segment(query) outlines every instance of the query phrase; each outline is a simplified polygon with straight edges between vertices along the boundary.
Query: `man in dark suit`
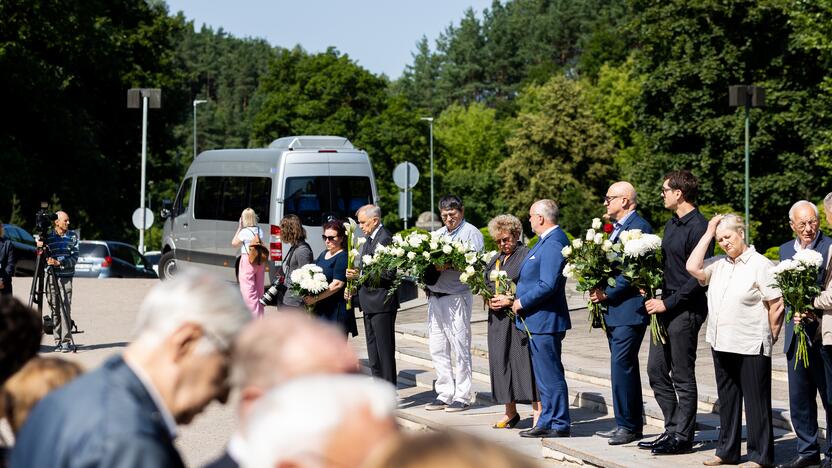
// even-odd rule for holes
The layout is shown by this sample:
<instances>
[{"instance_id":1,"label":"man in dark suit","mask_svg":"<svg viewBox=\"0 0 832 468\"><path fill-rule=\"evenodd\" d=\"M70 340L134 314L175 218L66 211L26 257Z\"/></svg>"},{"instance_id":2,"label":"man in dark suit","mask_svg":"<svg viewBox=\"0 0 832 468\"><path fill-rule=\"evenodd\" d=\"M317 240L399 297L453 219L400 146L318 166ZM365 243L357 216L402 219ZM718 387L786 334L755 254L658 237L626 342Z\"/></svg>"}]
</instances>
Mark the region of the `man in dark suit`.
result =
<instances>
[{"instance_id":1,"label":"man in dark suit","mask_svg":"<svg viewBox=\"0 0 832 468\"><path fill-rule=\"evenodd\" d=\"M617 427L610 431L600 431L595 434L609 439L609 445L626 444L642 438L643 420L643 402L639 366L638 354L649 319L645 307L643 298L638 289L632 287L623 275L619 273L615 279L615 285L604 289L595 289L590 292L590 299L594 302L604 302L608 308L605 320L611 357L611 373L614 413ZM614 221L614 229L609 238L615 243L619 242L621 232L638 229L645 233L652 233L652 227L636 213L637 199L636 191L630 183L621 181L611 185L604 199L608 217Z\"/></svg>"},{"instance_id":2,"label":"man in dark suit","mask_svg":"<svg viewBox=\"0 0 832 468\"><path fill-rule=\"evenodd\" d=\"M521 267L513 309L517 316L517 327L524 327L518 316L524 317L526 326L532 335L530 346L533 370L541 402L541 413L535 427L520 433L521 437L569 437L571 422L569 411L568 390L561 359L562 343L566 332L571 326L565 294L566 279L562 274L565 263L561 250L570 243L563 230L558 227L559 210L554 201L545 199L534 202L529 211L529 218L532 229L539 237L537 244L528 253Z\"/></svg>"},{"instance_id":3,"label":"man in dark suit","mask_svg":"<svg viewBox=\"0 0 832 468\"><path fill-rule=\"evenodd\" d=\"M399 304L395 294L387 300L387 296L390 286L390 278L382 278L378 287L368 284L362 284L357 293L359 306L363 313L369 365L373 376L386 380L396 386L397 373L395 359L395 321ZM361 247L360 256L362 263L365 255L372 256L378 245L388 246L392 241L392 235L381 223L381 209L373 204L361 207L357 213L358 222L365 235L366 243ZM358 269L349 266L347 273L348 279L357 279L359 275ZM349 295L350 291L345 291L345 295Z\"/></svg>"},{"instance_id":4,"label":"man in dark suit","mask_svg":"<svg viewBox=\"0 0 832 468\"><path fill-rule=\"evenodd\" d=\"M829 356L823 352L819 316L811 314L803 321L805 330L810 341L808 349L810 366L806 369L800 361L795 365L797 341L794 337L794 323L788 320L785 325L784 348L788 363L789 401L791 421L798 440L796 457L788 462L777 466L787 468L801 468L821 464L818 424L817 394L819 393L824 407L826 423L826 458L823 466L830 466L830 457L832 453L832 421L827 394L827 389L831 383L825 369L830 368ZM789 224L795 234L795 239L787 242L780 246L779 253L780 261L791 259L798 250L809 249L814 250L823 255L823 260L818 277L818 285L822 288L829 260L828 256L832 240L819 230L819 211L813 203L802 199L794 204L789 211Z\"/></svg>"},{"instance_id":5,"label":"man in dark suit","mask_svg":"<svg viewBox=\"0 0 832 468\"><path fill-rule=\"evenodd\" d=\"M113 357L96 370L47 395L33 410L19 434L10 459L10 466L15 468L42 467L181 467L183 462L173 443L178 424L187 424L213 400L225 401L228 395L227 379L230 362L230 347L237 333L251 317L240 297L239 291L220 279L196 272L181 272L176 278L155 286L141 306L137 320L138 335L120 356Z\"/></svg>"}]
</instances>

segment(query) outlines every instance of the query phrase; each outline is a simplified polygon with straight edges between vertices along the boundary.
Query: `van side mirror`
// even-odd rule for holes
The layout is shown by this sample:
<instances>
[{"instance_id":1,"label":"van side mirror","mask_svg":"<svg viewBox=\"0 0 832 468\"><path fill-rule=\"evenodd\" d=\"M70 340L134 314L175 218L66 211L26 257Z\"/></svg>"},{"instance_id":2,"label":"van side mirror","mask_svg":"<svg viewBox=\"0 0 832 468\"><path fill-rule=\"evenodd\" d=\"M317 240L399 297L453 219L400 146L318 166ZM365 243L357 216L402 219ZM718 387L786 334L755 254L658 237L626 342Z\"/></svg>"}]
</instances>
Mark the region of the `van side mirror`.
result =
<instances>
[{"instance_id":1,"label":"van side mirror","mask_svg":"<svg viewBox=\"0 0 832 468\"><path fill-rule=\"evenodd\" d=\"M170 217L171 214L172 202L170 199L165 199L161 202L163 207L160 212L160 217L164 220Z\"/></svg>"}]
</instances>

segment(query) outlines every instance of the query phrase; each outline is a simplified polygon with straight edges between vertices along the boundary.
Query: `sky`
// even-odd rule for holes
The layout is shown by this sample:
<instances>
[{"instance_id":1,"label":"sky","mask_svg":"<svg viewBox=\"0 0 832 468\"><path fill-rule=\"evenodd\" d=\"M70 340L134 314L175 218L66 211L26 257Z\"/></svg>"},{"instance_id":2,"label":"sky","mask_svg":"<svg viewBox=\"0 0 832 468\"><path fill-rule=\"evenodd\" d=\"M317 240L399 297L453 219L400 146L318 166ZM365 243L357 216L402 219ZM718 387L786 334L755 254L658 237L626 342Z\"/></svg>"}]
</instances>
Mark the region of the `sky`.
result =
<instances>
[{"instance_id":1,"label":"sky","mask_svg":"<svg viewBox=\"0 0 832 468\"><path fill-rule=\"evenodd\" d=\"M416 45L423 35L427 37L432 50L439 35L450 24L458 25L466 9L473 8L479 18L484 8L490 8L493 0L241 0L166 0L171 14L182 11L187 19L193 20L197 31L204 24L241 38L249 37L266 39L271 45L291 48L299 44L308 52L322 52L332 45L363 67L376 74L384 73L393 80L400 77L406 65L411 64Z\"/></svg>"}]
</instances>

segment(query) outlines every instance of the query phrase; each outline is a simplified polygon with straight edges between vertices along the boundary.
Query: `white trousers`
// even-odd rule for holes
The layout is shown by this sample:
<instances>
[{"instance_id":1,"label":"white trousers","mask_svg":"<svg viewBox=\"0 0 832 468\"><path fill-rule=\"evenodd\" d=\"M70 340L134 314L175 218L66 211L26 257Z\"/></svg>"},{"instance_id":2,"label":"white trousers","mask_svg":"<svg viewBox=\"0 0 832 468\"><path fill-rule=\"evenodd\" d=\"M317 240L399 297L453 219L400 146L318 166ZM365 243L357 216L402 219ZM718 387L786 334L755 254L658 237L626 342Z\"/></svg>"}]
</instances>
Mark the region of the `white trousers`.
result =
<instances>
[{"instance_id":1,"label":"white trousers","mask_svg":"<svg viewBox=\"0 0 832 468\"><path fill-rule=\"evenodd\" d=\"M429 297L428 309L429 348L436 375L435 390L438 394L437 399L449 404L456 400L470 404L472 376L471 341L471 318L473 297L471 293Z\"/></svg>"}]
</instances>

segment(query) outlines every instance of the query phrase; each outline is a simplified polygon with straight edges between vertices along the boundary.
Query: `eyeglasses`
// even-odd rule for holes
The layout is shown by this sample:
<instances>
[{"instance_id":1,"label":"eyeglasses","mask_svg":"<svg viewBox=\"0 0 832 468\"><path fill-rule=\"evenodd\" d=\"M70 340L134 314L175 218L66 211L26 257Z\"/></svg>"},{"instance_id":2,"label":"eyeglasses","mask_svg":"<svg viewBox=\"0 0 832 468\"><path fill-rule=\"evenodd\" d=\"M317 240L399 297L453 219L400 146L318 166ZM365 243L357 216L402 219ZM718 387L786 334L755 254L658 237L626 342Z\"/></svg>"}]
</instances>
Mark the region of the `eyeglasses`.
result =
<instances>
[{"instance_id":1,"label":"eyeglasses","mask_svg":"<svg viewBox=\"0 0 832 468\"><path fill-rule=\"evenodd\" d=\"M497 244L510 243L514 241L513 237L509 236L507 237L502 238L498 239L495 239L495 243Z\"/></svg>"},{"instance_id":2,"label":"eyeglasses","mask_svg":"<svg viewBox=\"0 0 832 468\"><path fill-rule=\"evenodd\" d=\"M677 189L662 187L661 190L661 194L659 194L663 197L665 196L666 192L669 192Z\"/></svg>"},{"instance_id":3,"label":"eyeglasses","mask_svg":"<svg viewBox=\"0 0 832 468\"><path fill-rule=\"evenodd\" d=\"M807 227L811 227L813 228L817 227L819 223L819 219L814 219L810 220L797 223L792 223L796 228L796 229L801 231L807 228Z\"/></svg>"},{"instance_id":4,"label":"eyeglasses","mask_svg":"<svg viewBox=\"0 0 832 468\"><path fill-rule=\"evenodd\" d=\"M443 219L454 219L456 218L461 214L457 212L451 212L453 213L448 213L440 214L440 217Z\"/></svg>"},{"instance_id":5,"label":"eyeglasses","mask_svg":"<svg viewBox=\"0 0 832 468\"><path fill-rule=\"evenodd\" d=\"M335 242L338 238L340 236L330 236L322 235L322 240L331 242Z\"/></svg>"},{"instance_id":6,"label":"eyeglasses","mask_svg":"<svg viewBox=\"0 0 832 468\"><path fill-rule=\"evenodd\" d=\"M608 204L613 200L617 198L623 198L623 196L616 195L614 196L605 196L604 199L604 203L607 204Z\"/></svg>"}]
</instances>

